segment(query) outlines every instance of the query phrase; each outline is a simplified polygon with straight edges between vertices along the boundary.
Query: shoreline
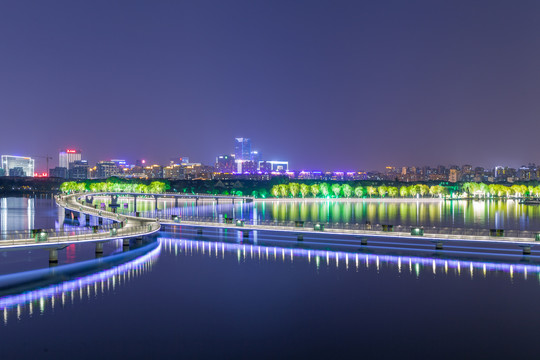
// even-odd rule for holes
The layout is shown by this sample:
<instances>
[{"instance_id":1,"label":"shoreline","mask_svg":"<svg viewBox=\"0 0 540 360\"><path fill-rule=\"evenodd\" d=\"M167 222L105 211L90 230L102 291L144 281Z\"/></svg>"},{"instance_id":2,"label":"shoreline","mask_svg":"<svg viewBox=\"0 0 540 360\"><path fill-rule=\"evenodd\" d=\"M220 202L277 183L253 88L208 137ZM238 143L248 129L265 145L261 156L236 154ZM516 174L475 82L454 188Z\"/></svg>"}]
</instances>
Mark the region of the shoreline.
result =
<instances>
[{"instance_id":1,"label":"shoreline","mask_svg":"<svg viewBox=\"0 0 540 360\"><path fill-rule=\"evenodd\" d=\"M256 202L281 202L285 203L292 202L341 202L364 203L372 203L376 202L389 203L433 203L459 201L518 201L519 199L511 198L513 199L500 199L486 198L482 199L466 198L462 199L436 198L331 198L327 199L321 198L268 198L264 199L258 198L253 200Z\"/></svg>"},{"instance_id":2,"label":"shoreline","mask_svg":"<svg viewBox=\"0 0 540 360\"><path fill-rule=\"evenodd\" d=\"M320 202L356 202L360 203L367 202L371 203L374 202L400 202L398 203L407 202L422 202L431 203L447 201L445 199L437 198L331 198L327 199L321 198L267 198L265 199L254 199L254 202Z\"/></svg>"}]
</instances>

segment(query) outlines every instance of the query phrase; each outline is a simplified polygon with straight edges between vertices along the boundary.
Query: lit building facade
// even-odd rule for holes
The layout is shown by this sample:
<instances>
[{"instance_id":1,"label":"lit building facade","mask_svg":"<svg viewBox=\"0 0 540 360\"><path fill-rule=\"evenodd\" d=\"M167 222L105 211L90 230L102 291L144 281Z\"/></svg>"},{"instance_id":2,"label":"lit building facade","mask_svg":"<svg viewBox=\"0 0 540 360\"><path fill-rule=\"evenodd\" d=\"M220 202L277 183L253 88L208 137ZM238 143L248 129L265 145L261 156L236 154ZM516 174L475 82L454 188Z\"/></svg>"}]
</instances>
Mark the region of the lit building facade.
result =
<instances>
[{"instance_id":1,"label":"lit building facade","mask_svg":"<svg viewBox=\"0 0 540 360\"><path fill-rule=\"evenodd\" d=\"M237 161L242 160L251 160L251 140L248 138L235 138L235 158Z\"/></svg>"},{"instance_id":2,"label":"lit building facade","mask_svg":"<svg viewBox=\"0 0 540 360\"><path fill-rule=\"evenodd\" d=\"M63 167L69 170L70 168L70 164L75 162L76 161L80 161L82 158L82 154L80 150L71 149L67 149L65 150L60 152L59 155L59 167Z\"/></svg>"},{"instance_id":3,"label":"lit building facade","mask_svg":"<svg viewBox=\"0 0 540 360\"><path fill-rule=\"evenodd\" d=\"M96 172L95 176L98 178L107 178L113 176L115 176L119 174L120 170L115 162L109 161L101 161L96 164Z\"/></svg>"},{"instance_id":4,"label":"lit building facade","mask_svg":"<svg viewBox=\"0 0 540 360\"><path fill-rule=\"evenodd\" d=\"M33 158L27 157L7 155L2 155L1 157L2 169L4 170L4 174L8 176L21 176L34 177L35 162Z\"/></svg>"}]
</instances>

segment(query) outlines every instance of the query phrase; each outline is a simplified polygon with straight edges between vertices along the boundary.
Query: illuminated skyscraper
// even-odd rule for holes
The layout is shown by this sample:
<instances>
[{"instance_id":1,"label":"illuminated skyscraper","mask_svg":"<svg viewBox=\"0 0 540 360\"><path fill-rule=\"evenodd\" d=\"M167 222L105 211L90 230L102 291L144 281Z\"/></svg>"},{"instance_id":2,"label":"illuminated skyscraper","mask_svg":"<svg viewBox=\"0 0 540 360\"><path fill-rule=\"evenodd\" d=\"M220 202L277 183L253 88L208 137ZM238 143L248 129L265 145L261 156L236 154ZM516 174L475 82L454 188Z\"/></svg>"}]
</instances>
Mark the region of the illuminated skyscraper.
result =
<instances>
[{"instance_id":1,"label":"illuminated skyscraper","mask_svg":"<svg viewBox=\"0 0 540 360\"><path fill-rule=\"evenodd\" d=\"M237 161L246 160L251 160L251 140L248 138L235 138L235 158Z\"/></svg>"},{"instance_id":2,"label":"illuminated skyscraper","mask_svg":"<svg viewBox=\"0 0 540 360\"><path fill-rule=\"evenodd\" d=\"M59 167L61 167L65 168L69 170L70 166L70 164L76 161L80 161L81 159L81 152L80 150L70 149L66 149L65 151L61 151L59 154Z\"/></svg>"}]
</instances>

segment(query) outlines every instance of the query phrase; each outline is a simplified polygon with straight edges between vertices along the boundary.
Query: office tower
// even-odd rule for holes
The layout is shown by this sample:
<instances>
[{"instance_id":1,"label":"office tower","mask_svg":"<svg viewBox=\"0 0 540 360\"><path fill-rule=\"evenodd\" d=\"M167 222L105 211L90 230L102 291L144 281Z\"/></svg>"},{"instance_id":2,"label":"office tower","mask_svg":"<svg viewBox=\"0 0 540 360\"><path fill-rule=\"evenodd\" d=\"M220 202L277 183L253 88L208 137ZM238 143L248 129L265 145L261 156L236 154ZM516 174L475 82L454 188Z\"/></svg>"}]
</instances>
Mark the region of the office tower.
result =
<instances>
[{"instance_id":1,"label":"office tower","mask_svg":"<svg viewBox=\"0 0 540 360\"><path fill-rule=\"evenodd\" d=\"M70 164L76 161L80 161L82 158L81 151L79 150L71 149L67 149L65 150L60 152L59 155L59 167L63 167L69 170L70 166Z\"/></svg>"},{"instance_id":2,"label":"office tower","mask_svg":"<svg viewBox=\"0 0 540 360\"><path fill-rule=\"evenodd\" d=\"M248 138L235 138L235 158L237 161L244 160L251 160L251 140Z\"/></svg>"}]
</instances>

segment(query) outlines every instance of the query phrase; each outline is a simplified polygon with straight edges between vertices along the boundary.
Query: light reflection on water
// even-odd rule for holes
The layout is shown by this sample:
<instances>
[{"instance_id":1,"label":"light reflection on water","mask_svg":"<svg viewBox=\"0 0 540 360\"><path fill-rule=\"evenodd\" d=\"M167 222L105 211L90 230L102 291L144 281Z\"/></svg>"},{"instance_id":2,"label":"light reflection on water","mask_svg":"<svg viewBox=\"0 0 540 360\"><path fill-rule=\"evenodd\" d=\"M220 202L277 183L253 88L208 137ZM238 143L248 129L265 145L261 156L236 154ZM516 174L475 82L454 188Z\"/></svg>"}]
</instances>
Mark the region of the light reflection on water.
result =
<instances>
[{"instance_id":1,"label":"light reflection on water","mask_svg":"<svg viewBox=\"0 0 540 360\"><path fill-rule=\"evenodd\" d=\"M68 302L72 305L77 301L90 300L109 291L113 291L118 287L150 271L159 257L161 250L161 243L156 248L145 254L135 259L109 269L101 271L57 284L40 288L19 294L5 296L0 298L0 309L3 313L4 326L8 322L10 312L15 312L17 319L20 320L23 313L27 313L29 317L36 313L42 314L48 310L54 310L55 306L59 306L64 307Z\"/></svg>"},{"instance_id":2,"label":"light reflection on water","mask_svg":"<svg viewBox=\"0 0 540 360\"><path fill-rule=\"evenodd\" d=\"M399 273L406 271L419 277L423 274L436 275L449 275L474 277L481 276L485 277L491 274L503 274L511 280L516 276L522 276L524 280L535 278L540 282L540 265L473 261L424 257L370 254L339 251L292 248L286 248L274 246L264 246L253 244L242 244L168 238L160 238L164 251L177 256L190 256L194 254L199 254L222 259L226 256L235 256L239 262L250 260L276 261L293 263L295 259L302 259L313 265L319 270L323 266L341 269L359 271L363 269L375 268L378 272L382 268L394 270Z\"/></svg>"}]
</instances>

